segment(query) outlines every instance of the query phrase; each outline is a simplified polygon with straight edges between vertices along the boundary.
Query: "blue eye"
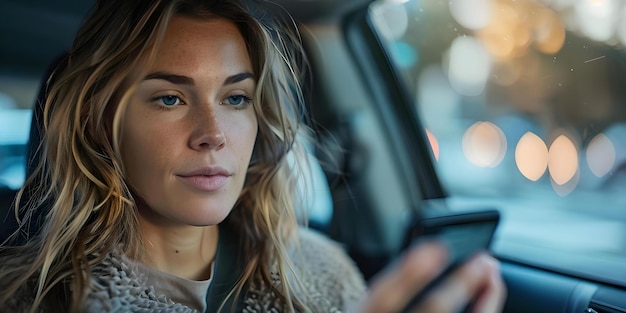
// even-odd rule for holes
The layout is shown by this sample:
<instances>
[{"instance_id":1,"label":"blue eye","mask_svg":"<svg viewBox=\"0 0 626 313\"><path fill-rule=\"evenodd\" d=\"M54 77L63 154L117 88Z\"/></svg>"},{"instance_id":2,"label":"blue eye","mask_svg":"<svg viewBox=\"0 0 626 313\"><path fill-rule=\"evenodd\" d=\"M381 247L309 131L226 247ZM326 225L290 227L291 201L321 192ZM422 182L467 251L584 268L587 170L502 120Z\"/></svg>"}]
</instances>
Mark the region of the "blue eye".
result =
<instances>
[{"instance_id":1,"label":"blue eye","mask_svg":"<svg viewBox=\"0 0 626 313\"><path fill-rule=\"evenodd\" d=\"M250 103L251 99L250 98L243 95L235 95L227 97L224 101L224 103L233 106L241 107L246 105Z\"/></svg>"},{"instance_id":2,"label":"blue eye","mask_svg":"<svg viewBox=\"0 0 626 313\"><path fill-rule=\"evenodd\" d=\"M178 96L168 95L164 96L158 97L158 101L159 99L163 105L169 107L181 104L182 102Z\"/></svg>"}]
</instances>

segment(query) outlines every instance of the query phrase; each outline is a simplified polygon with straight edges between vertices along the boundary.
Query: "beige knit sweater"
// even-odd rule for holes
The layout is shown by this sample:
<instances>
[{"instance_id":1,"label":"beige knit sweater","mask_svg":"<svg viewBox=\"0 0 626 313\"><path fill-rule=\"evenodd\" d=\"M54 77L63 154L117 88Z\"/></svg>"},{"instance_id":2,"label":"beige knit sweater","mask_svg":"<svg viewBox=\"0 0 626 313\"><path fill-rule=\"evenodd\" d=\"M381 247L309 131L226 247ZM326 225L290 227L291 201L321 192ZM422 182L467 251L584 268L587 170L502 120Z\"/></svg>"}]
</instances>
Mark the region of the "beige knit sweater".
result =
<instances>
[{"instance_id":1,"label":"beige knit sweater","mask_svg":"<svg viewBox=\"0 0 626 313\"><path fill-rule=\"evenodd\" d=\"M296 267L298 277L303 284L310 303L307 308L312 312L343 312L363 296L365 291L365 283L359 271L340 245L313 231L302 229L299 233L300 249L291 249L289 252ZM93 268L90 289L84 307L84 312L197 312L196 310L179 303L175 303L164 294L146 283L145 277L124 261L122 256L113 253L100 264ZM284 312L283 305L273 293L263 286L250 284L244 298L239 303L239 311L248 313L257 312ZM13 303L17 306L12 308L10 312L19 312L19 307L23 307L24 303ZM278 275L273 275L274 284L281 284ZM230 313L230 306L222 311ZM2 307L0 312L4 312Z\"/></svg>"}]
</instances>

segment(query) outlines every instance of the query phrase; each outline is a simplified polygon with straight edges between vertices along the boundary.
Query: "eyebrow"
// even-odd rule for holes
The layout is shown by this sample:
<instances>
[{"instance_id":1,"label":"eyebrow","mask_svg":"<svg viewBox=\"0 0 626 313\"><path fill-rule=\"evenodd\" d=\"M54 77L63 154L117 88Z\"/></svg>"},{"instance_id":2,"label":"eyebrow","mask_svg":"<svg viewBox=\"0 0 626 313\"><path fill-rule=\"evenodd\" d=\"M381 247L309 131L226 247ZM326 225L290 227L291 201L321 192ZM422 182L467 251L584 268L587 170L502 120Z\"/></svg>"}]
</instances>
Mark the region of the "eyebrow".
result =
<instances>
[{"instance_id":1,"label":"eyebrow","mask_svg":"<svg viewBox=\"0 0 626 313\"><path fill-rule=\"evenodd\" d=\"M244 72L242 73L237 74L227 77L224 82L223 85L228 85L237 83L247 79L254 79L254 75L248 72Z\"/></svg>"},{"instance_id":2,"label":"eyebrow","mask_svg":"<svg viewBox=\"0 0 626 313\"><path fill-rule=\"evenodd\" d=\"M169 73L163 72L156 72L149 74L143 79L145 80L149 80L156 79L165 80L171 83L181 85L195 85L194 81L191 77Z\"/></svg>"},{"instance_id":3,"label":"eyebrow","mask_svg":"<svg viewBox=\"0 0 626 313\"><path fill-rule=\"evenodd\" d=\"M193 78L187 76L170 73L164 72L155 72L147 75L144 80L158 79L167 81L174 84L183 85L195 85ZM254 74L247 72L244 72L229 76L224 80L223 85L229 85L237 83L247 79L254 79Z\"/></svg>"}]
</instances>

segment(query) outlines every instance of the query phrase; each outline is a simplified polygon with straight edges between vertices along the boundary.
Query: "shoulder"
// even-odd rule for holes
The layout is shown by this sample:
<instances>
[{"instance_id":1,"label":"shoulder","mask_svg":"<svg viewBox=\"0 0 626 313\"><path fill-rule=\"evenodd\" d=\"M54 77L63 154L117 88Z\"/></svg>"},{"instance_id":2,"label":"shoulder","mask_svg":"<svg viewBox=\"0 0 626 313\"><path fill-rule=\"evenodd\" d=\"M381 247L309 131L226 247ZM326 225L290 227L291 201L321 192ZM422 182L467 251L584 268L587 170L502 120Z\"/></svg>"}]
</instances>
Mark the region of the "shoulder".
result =
<instances>
[{"instance_id":1,"label":"shoulder","mask_svg":"<svg viewBox=\"0 0 626 313\"><path fill-rule=\"evenodd\" d=\"M309 295L314 299L326 299L331 307L342 309L361 298L365 292L365 282L355 263L347 254L344 247L320 233L314 230L302 227L298 232L298 245L291 249L292 259L301 274L301 278L308 291Z\"/></svg>"},{"instance_id":2,"label":"shoulder","mask_svg":"<svg viewBox=\"0 0 626 313\"><path fill-rule=\"evenodd\" d=\"M332 265L340 269L350 271L353 269L356 270L356 266L347 254L344 246L321 233L312 229L304 227L300 227L297 233L297 245L290 252L298 259L299 255L303 257L303 261L309 265L313 266Z\"/></svg>"},{"instance_id":3,"label":"shoulder","mask_svg":"<svg viewBox=\"0 0 626 313\"><path fill-rule=\"evenodd\" d=\"M154 287L146 284L146 279L135 269L127 262L125 257L121 254L115 253L111 253L103 261L92 268L91 275L91 280L87 297L83 309L84 312L152 312L156 311L163 312L198 312L188 307L175 303L171 300L163 295L156 293Z\"/></svg>"}]
</instances>

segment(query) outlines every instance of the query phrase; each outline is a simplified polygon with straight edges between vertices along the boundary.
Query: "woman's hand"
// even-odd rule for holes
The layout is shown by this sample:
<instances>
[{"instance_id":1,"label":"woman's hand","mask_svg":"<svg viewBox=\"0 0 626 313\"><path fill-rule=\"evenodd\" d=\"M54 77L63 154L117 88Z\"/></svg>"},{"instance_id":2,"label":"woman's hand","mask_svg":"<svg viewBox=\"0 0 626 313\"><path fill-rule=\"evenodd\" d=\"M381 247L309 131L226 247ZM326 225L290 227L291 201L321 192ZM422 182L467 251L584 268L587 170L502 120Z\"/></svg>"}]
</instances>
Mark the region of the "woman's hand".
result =
<instances>
[{"instance_id":1,"label":"woman's hand","mask_svg":"<svg viewBox=\"0 0 626 313\"><path fill-rule=\"evenodd\" d=\"M453 272L429 293L425 296L424 300L408 310L409 312L432 313L458 313L470 302L474 303L471 312L476 313L493 313L501 311L506 294L506 289L500 275L499 264L496 260L487 254L481 253L472 258ZM446 261L446 249L441 245L433 243L425 243L410 250L393 266L375 278L368 291L366 298L359 304L357 312L368 313L391 313L401 312L409 303L413 297L441 272Z\"/></svg>"}]
</instances>

